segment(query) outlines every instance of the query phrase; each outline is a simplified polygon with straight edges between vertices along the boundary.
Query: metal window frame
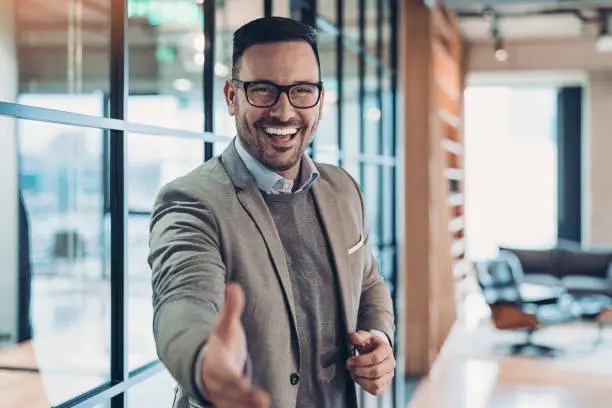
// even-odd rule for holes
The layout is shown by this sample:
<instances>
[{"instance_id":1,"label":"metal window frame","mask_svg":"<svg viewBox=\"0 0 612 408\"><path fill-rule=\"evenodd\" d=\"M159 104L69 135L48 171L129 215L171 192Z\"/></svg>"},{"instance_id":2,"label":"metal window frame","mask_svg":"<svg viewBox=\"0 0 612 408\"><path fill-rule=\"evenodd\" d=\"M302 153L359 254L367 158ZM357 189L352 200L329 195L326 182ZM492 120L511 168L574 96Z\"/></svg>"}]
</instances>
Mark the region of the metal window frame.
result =
<instances>
[{"instance_id":1,"label":"metal window frame","mask_svg":"<svg viewBox=\"0 0 612 408\"><path fill-rule=\"evenodd\" d=\"M108 198L110 207L110 257L111 261L110 278L111 309L110 332L110 382L114 385L124 383L128 376L127 345L127 292L128 280L126 272L127 213L126 192L126 140L124 131L113 129L110 133L109 170L109 189L111 193ZM128 72L127 15L127 0L111 0L110 65L110 117L121 121L126 118L126 110L129 76ZM124 392L111 397L111 408L124 408L128 404Z\"/></svg>"},{"instance_id":2,"label":"metal window frame","mask_svg":"<svg viewBox=\"0 0 612 408\"><path fill-rule=\"evenodd\" d=\"M216 1L206 0L203 5L204 65L203 69L204 127L204 133L208 132L212 133L214 130L214 75L215 53L215 44L216 38L215 33ZM210 160L214 154L214 143L206 141L204 144L204 161Z\"/></svg>"}]
</instances>

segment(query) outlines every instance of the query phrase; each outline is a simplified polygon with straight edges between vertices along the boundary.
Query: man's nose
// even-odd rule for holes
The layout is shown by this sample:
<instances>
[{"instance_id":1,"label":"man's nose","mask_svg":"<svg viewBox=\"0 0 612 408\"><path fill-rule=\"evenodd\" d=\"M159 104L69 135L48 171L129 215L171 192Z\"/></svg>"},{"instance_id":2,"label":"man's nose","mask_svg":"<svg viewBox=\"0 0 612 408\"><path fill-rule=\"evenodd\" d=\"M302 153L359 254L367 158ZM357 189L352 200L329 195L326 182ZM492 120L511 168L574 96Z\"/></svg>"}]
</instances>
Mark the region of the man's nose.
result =
<instances>
[{"instance_id":1,"label":"man's nose","mask_svg":"<svg viewBox=\"0 0 612 408\"><path fill-rule=\"evenodd\" d=\"M287 93L283 92L280 96L276 104L272 107L270 112L271 116L277 118L283 122L289 121L294 115L294 111L293 107L290 102Z\"/></svg>"}]
</instances>

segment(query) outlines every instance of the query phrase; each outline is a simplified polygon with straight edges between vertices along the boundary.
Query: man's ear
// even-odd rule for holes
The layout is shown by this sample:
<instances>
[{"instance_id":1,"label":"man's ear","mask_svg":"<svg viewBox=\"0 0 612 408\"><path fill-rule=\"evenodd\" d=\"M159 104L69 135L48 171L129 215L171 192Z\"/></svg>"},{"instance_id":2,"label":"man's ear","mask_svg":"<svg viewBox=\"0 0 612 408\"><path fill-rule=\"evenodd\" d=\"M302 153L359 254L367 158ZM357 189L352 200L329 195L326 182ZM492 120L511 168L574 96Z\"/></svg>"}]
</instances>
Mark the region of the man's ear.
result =
<instances>
[{"instance_id":1,"label":"man's ear","mask_svg":"<svg viewBox=\"0 0 612 408\"><path fill-rule=\"evenodd\" d=\"M232 83L230 79L226 79L224 90L225 99L230 116L234 116L236 112L236 107L235 107L237 95L236 90Z\"/></svg>"}]
</instances>

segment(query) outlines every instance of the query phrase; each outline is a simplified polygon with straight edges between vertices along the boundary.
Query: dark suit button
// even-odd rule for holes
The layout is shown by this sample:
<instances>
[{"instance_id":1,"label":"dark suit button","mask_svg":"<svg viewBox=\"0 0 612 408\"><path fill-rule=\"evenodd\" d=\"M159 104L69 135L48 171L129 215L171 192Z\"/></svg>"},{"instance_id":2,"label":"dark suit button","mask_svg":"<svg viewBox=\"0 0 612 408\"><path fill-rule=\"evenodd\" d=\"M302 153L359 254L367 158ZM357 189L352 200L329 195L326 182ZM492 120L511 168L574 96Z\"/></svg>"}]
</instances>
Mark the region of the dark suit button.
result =
<instances>
[{"instance_id":1,"label":"dark suit button","mask_svg":"<svg viewBox=\"0 0 612 408\"><path fill-rule=\"evenodd\" d=\"M290 383L293 385L297 385L299 381L299 375L296 373L294 373L290 375Z\"/></svg>"}]
</instances>

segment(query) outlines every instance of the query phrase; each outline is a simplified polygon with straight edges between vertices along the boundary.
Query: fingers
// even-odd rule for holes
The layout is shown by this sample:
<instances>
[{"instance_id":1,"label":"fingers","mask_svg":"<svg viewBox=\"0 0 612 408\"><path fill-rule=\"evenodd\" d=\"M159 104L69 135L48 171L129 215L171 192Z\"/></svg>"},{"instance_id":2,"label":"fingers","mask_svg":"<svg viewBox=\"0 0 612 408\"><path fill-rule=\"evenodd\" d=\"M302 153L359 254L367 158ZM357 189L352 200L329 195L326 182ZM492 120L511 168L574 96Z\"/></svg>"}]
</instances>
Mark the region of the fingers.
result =
<instances>
[{"instance_id":1,"label":"fingers","mask_svg":"<svg viewBox=\"0 0 612 408\"><path fill-rule=\"evenodd\" d=\"M354 332L349 335L351 343L356 346L366 342L372 337L372 334L362 330L359 331L355 332Z\"/></svg>"},{"instance_id":2,"label":"fingers","mask_svg":"<svg viewBox=\"0 0 612 408\"><path fill-rule=\"evenodd\" d=\"M355 376L353 378L362 388L371 394L377 396L381 394L386 390L393 380L394 374L393 372L390 372L377 379L371 379Z\"/></svg>"},{"instance_id":3,"label":"fingers","mask_svg":"<svg viewBox=\"0 0 612 408\"><path fill-rule=\"evenodd\" d=\"M388 358L382 362L378 364L370 366L360 367L354 367L350 370L355 376L370 379L377 379L382 377L388 374L393 372L395 368L395 363L394 359Z\"/></svg>"},{"instance_id":4,"label":"fingers","mask_svg":"<svg viewBox=\"0 0 612 408\"><path fill-rule=\"evenodd\" d=\"M217 322L216 329L221 336L225 338L230 330L232 323L240 319L242 313L244 308L244 294L242 289L239 284L231 283L227 285L226 290L225 303L222 308Z\"/></svg>"},{"instance_id":5,"label":"fingers","mask_svg":"<svg viewBox=\"0 0 612 408\"><path fill-rule=\"evenodd\" d=\"M349 358L347 364L347 368L356 367L370 366L382 363L384 361L393 355L391 348L385 345L381 345L369 353Z\"/></svg>"}]
</instances>

